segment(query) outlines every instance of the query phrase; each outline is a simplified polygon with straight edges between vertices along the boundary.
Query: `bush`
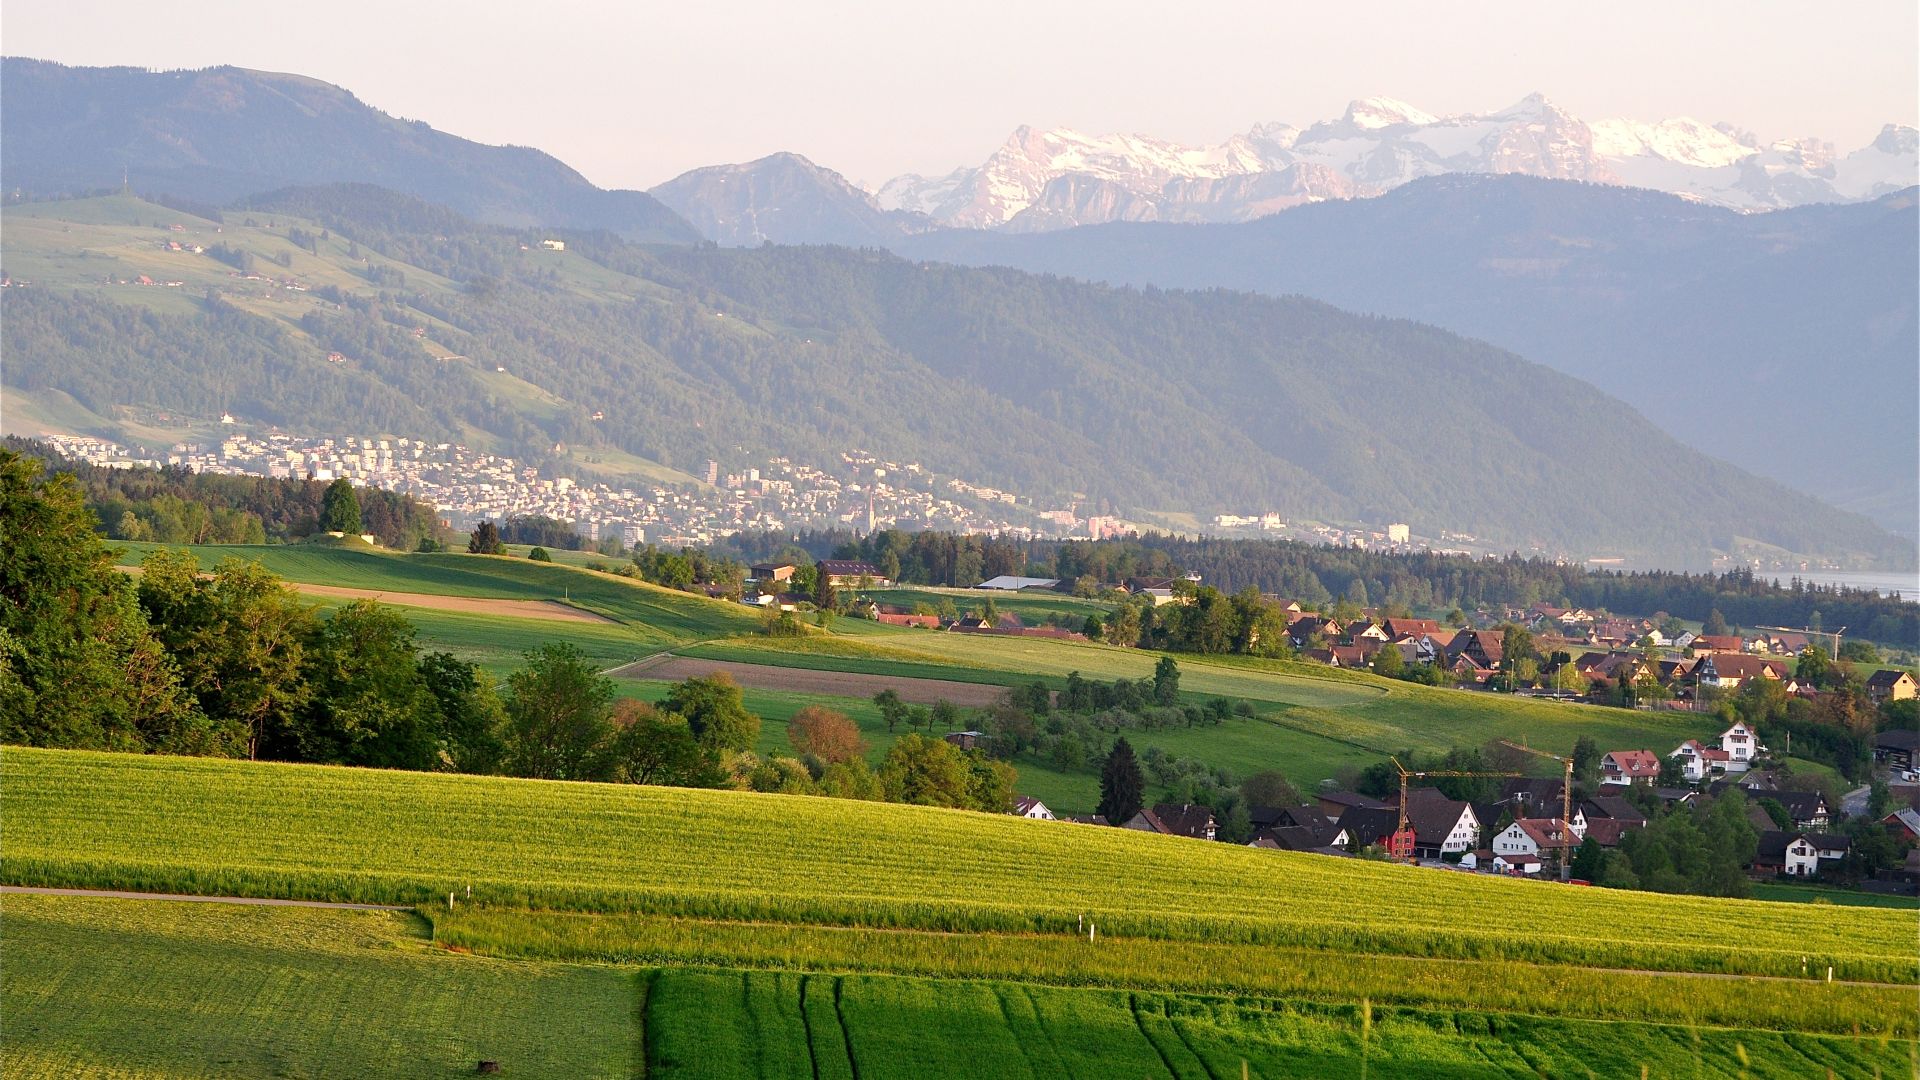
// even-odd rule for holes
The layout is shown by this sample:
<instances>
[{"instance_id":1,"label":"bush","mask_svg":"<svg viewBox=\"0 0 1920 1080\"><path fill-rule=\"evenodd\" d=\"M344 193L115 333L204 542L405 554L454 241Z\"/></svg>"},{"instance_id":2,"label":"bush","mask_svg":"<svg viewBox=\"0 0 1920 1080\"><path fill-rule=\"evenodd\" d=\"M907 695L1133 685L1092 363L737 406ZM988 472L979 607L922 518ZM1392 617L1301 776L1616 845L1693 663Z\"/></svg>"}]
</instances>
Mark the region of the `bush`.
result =
<instances>
[{"instance_id":1,"label":"bush","mask_svg":"<svg viewBox=\"0 0 1920 1080\"><path fill-rule=\"evenodd\" d=\"M528 555L529 561L546 562L550 563L552 561L549 553L544 547L536 546L531 549Z\"/></svg>"}]
</instances>

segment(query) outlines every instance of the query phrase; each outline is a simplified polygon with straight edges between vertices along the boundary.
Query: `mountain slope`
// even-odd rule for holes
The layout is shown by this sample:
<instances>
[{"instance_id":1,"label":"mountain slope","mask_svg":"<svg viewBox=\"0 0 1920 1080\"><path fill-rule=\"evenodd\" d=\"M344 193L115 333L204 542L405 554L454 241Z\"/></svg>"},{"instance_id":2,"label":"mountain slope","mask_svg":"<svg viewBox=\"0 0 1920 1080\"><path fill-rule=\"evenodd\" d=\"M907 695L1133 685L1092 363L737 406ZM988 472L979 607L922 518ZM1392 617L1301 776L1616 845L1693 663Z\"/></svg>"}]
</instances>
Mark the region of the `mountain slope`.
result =
<instances>
[{"instance_id":1,"label":"mountain slope","mask_svg":"<svg viewBox=\"0 0 1920 1080\"><path fill-rule=\"evenodd\" d=\"M5 292L6 384L37 393L61 392L103 416L124 404L207 415L220 411L308 430L361 431L370 426L438 438L489 438L537 462L557 444L608 445L671 466L757 454L826 462L852 446L1031 495L1042 505L1079 504L1121 513L1276 508L1293 518L1416 522L1522 546L1635 555L1686 566L1746 543L1898 561L1905 546L1863 521L1677 445L1622 403L1578 381L1428 326L1347 314L1311 300L1102 287L1011 271L910 263L883 253L824 248L656 249L570 233L566 252L541 252L529 233L456 225L444 211L367 188L286 191L228 218L219 242L288 257L305 293L237 279L209 256L158 251L173 233L149 224L70 226L71 220L180 221L180 215L78 201L10 208L4 220L10 271L37 284ZM164 259L180 290L101 284L148 259ZM1595 446L1634 446L1645 455L1632 471L1595 468ZM287 248L296 228L312 247Z\"/></svg>"},{"instance_id":2,"label":"mountain slope","mask_svg":"<svg viewBox=\"0 0 1920 1080\"><path fill-rule=\"evenodd\" d=\"M1916 505L1920 336L1914 301L1920 288L1920 227L1913 192L1852 206L1819 206L1748 216L1651 192L1514 177L1441 177L1412 183L1378 199L1309 205L1251 223L1202 227L1116 224L1031 236L949 231L903 240L895 249L923 258L1010 266L1107 282L1191 288L1223 287L1315 297L1348 309L1421 320L1494 343L1615 393L1690 445L1872 514L1889 527L1912 532ZM1605 434L1593 444L1599 466L1639 467L1631 441Z\"/></svg>"},{"instance_id":3,"label":"mountain slope","mask_svg":"<svg viewBox=\"0 0 1920 1080\"><path fill-rule=\"evenodd\" d=\"M756 245L760 243L835 243L853 246L881 246L895 239L932 227L921 215L880 209L873 197L850 184L839 173L819 167L798 154L779 153L746 164L714 166L690 171L648 192L690 222L706 238L728 245Z\"/></svg>"},{"instance_id":4,"label":"mountain slope","mask_svg":"<svg viewBox=\"0 0 1920 1080\"><path fill-rule=\"evenodd\" d=\"M40 194L64 194L122 187L213 204L298 183L369 182L446 205L480 221L505 225L606 229L631 239L681 243L699 239L688 224L644 192L601 190L552 156L530 148L486 146L379 112L339 87L305 77L222 67L191 71L153 72L130 68L78 68L24 58L0 58L0 151L7 188Z\"/></svg>"}]
</instances>

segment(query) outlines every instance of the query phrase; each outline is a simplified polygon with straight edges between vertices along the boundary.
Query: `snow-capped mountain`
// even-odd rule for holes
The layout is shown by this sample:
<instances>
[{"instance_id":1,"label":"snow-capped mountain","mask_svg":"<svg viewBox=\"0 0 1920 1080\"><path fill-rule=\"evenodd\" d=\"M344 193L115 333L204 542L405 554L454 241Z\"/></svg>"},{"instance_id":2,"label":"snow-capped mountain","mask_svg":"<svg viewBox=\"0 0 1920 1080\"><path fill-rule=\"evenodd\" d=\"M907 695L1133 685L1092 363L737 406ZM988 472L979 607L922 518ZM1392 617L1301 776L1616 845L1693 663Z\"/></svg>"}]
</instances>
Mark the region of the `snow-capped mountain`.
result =
<instances>
[{"instance_id":1,"label":"snow-capped mountain","mask_svg":"<svg viewBox=\"0 0 1920 1080\"><path fill-rule=\"evenodd\" d=\"M1763 210L1810 203L1858 201L1910 186L1920 179L1914 128L1889 125L1870 146L1838 158L1830 144L1811 139L1766 142L1751 134L1682 117L1651 124L1617 119L1588 124L1536 93L1497 112L1439 117L1392 98L1354 101L1342 116L1303 128L1265 123L1212 147L1194 147L1132 134L1094 136L1070 130L1021 127L981 165L934 177L904 175L888 182L876 194L880 208L920 213L947 227L1043 231L1108 221L1228 221L1252 219L1301 202L1375 195L1419 177L1448 173L1512 173L1650 188L1740 210Z\"/></svg>"}]
</instances>

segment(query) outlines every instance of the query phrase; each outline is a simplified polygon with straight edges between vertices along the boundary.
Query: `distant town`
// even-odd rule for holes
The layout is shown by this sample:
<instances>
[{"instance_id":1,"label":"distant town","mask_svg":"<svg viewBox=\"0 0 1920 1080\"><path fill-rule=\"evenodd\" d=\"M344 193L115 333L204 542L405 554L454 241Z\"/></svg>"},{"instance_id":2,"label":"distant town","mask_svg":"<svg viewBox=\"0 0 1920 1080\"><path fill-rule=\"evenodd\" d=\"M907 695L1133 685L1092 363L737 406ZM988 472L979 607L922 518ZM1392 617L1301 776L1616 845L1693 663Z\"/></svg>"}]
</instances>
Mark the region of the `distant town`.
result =
<instances>
[{"instance_id":1,"label":"distant town","mask_svg":"<svg viewBox=\"0 0 1920 1080\"><path fill-rule=\"evenodd\" d=\"M1019 539L1107 538L1170 525L1084 512L1074 507L1047 508L1019 493L933 473L917 462L895 462L856 448L842 452L838 469L828 470L780 457L734 472L708 460L701 483L605 483L556 475L527 462L450 443L409 437L299 435L283 432L249 433L230 415L220 417L221 437L175 444L164 453L136 451L106 439L55 434L44 438L68 457L104 467L177 466L212 474L351 480L406 494L437 507L450 528L469 528L480 521L532 514L570 522L592 542L616 536L627 547L705 545L737 532L842 527L866 531L883 528L930 529L996 534ZM1277 510L1214 515L1183 531L1235 537L1261 537L1382 550L1482 554L1495 550L1469 535L1443 531L1439 537L1418 536L1407 523L1338 526L1315 522L1290 522ZM1526 554L1558 555L1536 548Z\"/></svg>"}]
</instances>

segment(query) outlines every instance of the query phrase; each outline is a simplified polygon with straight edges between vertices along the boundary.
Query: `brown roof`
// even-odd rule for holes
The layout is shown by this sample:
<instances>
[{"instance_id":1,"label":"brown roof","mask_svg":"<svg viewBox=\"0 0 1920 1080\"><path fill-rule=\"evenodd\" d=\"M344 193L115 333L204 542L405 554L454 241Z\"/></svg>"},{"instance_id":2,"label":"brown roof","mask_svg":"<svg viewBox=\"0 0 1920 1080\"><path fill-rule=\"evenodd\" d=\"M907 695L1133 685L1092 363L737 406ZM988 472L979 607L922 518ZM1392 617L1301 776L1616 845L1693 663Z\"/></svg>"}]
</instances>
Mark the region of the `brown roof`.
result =
<instances>
[{"instance_id":1,"label":"brown roof","mask_svg":"<svg viewBox=\"0 0 1920 1080\"><path fill-rule=\"evenodd\" d=\"M1613 760L1622 775L1631 778L1657 776L1660 768L1660 759L1654 752L1647 750L1610 751L1605 757Z\"/></svg>"},{"instance_id":2,"label":"brown roof","mask_svg":"<svg viewBox=\"0 0 1920 1080\"><path fill-rule=\"evenodd\" d=\"M1702 635L1696 636L1691 645L1697 651L1722 651L1736 653L1743 651L1743 639L1738 635Z\"/></svg>"},{"instance_id":3,"label":"brown roof","mask_svg":"<svg viewBox=\"0 0 1920 1080\"><path fill-rule=\"evenodd\" d=\"M1162 803L1141 811L1141 815L1155 832L1208 840L1215 822L1210 807L1188 804Z\"/></svg>"},{"instance_id":4,"label":"brown roof","mask_svg":"<svg viewBox=\"0 0 1920 1080\"><path fill-rule=\"evenodd\" d=\"M1563 849L1577 847L1581 840L1559 818L1520 818L1513 823L1520 827L1541 850Z\"/></svg>"}]
</instances>

